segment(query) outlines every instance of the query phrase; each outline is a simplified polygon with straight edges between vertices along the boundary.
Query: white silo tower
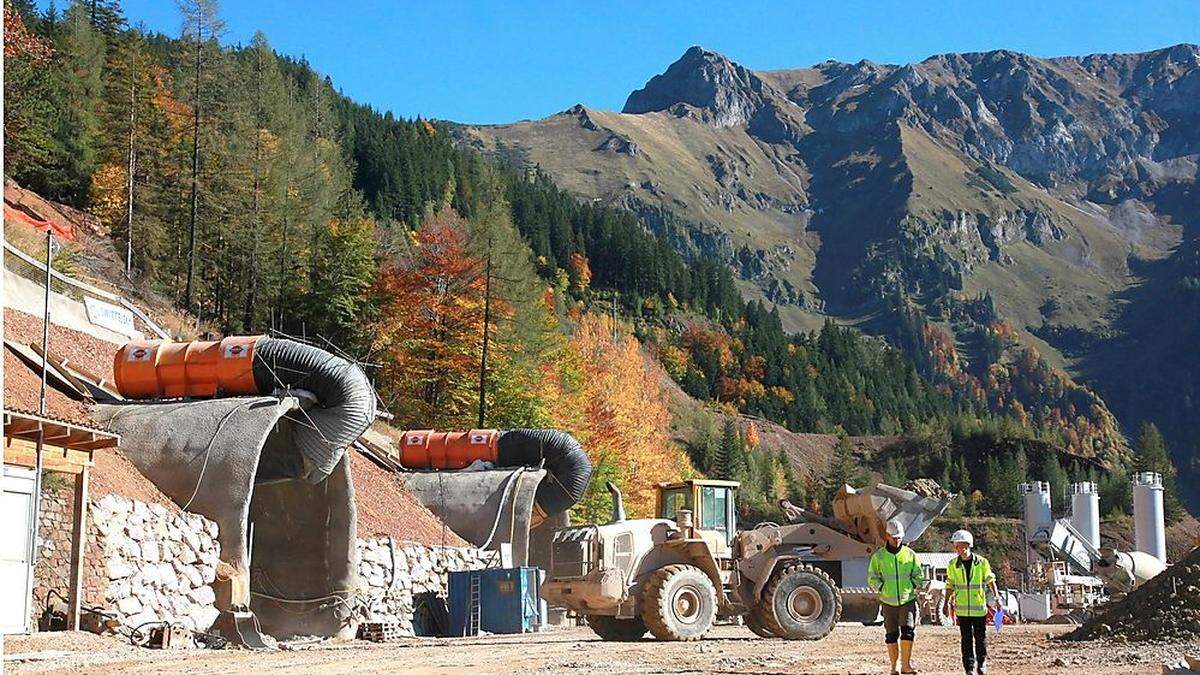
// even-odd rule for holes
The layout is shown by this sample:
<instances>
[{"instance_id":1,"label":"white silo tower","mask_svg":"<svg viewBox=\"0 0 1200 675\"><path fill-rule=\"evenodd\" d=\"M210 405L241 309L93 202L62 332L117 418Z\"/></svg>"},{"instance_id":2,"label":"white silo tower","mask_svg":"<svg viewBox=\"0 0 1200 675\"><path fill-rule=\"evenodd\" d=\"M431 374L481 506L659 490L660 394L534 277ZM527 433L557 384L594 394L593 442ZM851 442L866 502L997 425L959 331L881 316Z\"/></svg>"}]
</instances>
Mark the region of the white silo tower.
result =
<instances>
[{"instance_id":1,"label":"white silo tower","mask_svg":"<svg viewBox=\"0 0 1200 675\"><path fill-rule=\"evenodd\" d=\"M1031 541L1036 532L1053 521L1050 488L1050 483L1041 481L1028 482L1018 485L1018 490L1023 497L1025 532L1026 541Z\"/></svg>"},{"instance_id":2,"label":"white silo tower","mask_svg":"<svg viewBox=\"0 0 1200 675\"><path fill-rule=\"evenodd\" d=\"M1164 507L1164 491L1161 473L1154 472L1142 472L1134 475L1132 481L1135 539L1135 550L1150 554L1165 563L1166 557Z\"/></svg>"},{"instance_id":3,"label":"white silo tower","mask_svg":"<svg viewBox=\"0 0 1200 675\"><path fill-rule=\"evenodd\" d=\"M1100 545L1100 522L1099 497L1096 484L1092 482L1080 482L1072 484L1070 488L1071 500L1071 512L1070 521L1072 525L1093 548L1098 549Z\"/></svg>"}]
</instances>

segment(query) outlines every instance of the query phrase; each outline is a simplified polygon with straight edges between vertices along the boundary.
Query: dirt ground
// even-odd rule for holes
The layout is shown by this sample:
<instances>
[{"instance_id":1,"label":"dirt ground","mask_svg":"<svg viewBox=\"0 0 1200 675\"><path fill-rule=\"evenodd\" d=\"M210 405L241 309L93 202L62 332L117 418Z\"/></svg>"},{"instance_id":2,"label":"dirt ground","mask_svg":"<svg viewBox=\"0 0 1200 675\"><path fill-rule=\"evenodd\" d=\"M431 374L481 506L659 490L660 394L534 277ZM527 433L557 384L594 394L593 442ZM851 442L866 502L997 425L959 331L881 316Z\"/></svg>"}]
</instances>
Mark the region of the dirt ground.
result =
<instances>
[{"instance_id":1,"label":"dirt ground","mask_svg":"<svg viewBox=\"0 0 1200 675\"><path fill-rule=\"evenodd\" d=\"M11 673L90 672L177 673L303 672L340 673L404 672L409 673L697 673L884 673L882 628L842 624L826 639L816 642L789 642L758 639L742 626L720 626L700 643L663 643L647 640L634 643L603 643L586 628L568 628L540 634L452 639L414 639L396 643L330 642L267 653L240 650L160 652L136 648L116 639L77 633L43 634L5 639L4 670ZM1177 661L1186 653L1200 654L1200 643L1178 644L1063 643L1050 638L1065 631L1065 626L1006 626L1000 634L989 635L991 673L1160 673L1163 661ZM915 665L925 674L960 674L957 628L923 627L918 632Z\"/></svg>"}]
</instances>

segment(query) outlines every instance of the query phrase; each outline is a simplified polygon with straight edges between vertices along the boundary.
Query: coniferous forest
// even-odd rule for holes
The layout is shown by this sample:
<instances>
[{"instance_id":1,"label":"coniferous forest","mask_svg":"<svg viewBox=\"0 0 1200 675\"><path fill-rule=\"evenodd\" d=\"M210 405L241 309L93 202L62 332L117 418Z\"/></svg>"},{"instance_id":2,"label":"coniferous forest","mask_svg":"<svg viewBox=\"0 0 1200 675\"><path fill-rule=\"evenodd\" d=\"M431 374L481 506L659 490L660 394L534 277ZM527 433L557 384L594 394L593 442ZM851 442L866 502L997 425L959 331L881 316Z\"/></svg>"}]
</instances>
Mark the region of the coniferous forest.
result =
<instances>
[{"instance_id":1,"label":"coniferous forest","mask_svg":"<svg viewBox=\"0 0 1200 675\"><path fill-rule=\"evenodd\" d=\"M1019 412L946 369L913 362L879 340L830 322L813 334L788 335L772 307L743 301L726 264L683 258L628 211L581 202L536 169L501 163L456 145L445 123L395 117L349 99L309 63L276 53L261 32L247 44L228 44L216 0L183 0L180 30L169 36L131 27L117 0L87 0L40 12L31 0L5 0L5 163L7 176L44 196L93 214L108 234L132 281L165 297L214 332L229 334L275 331L323 338L367 362L384 404L401 428L556 426L577 434L597 464L596 478L579 518L602 518L607 511L604 480L623 482L633 515L653 509L653 483L695 473L747 481L747 503L760 515L778 498L826 500L830 486L804 484L781 455L753 451L758 441L727 423L693 433L686 450L669 435L670 416L657 363L690 395L728 414L746 413L804 432L908 435L928 445L927 471L964 491L1035 475L1060 475L1038 455L961 455L964 442L1003 428L1009 436L1065 446L1088 455L1117 436L1114 429L1091 429L1072 445L1068 417ZM1139 463L1171 470L1160 439L1145 429ZM919 342L937 359L938 333L916 320L897 339ZM1003 340L1003 328L981 320L991 331L980 339ZM1129 465L1115 449L1107 459ZM838 465L850 471L845 451Z\"/></svg>"}]
</instances>

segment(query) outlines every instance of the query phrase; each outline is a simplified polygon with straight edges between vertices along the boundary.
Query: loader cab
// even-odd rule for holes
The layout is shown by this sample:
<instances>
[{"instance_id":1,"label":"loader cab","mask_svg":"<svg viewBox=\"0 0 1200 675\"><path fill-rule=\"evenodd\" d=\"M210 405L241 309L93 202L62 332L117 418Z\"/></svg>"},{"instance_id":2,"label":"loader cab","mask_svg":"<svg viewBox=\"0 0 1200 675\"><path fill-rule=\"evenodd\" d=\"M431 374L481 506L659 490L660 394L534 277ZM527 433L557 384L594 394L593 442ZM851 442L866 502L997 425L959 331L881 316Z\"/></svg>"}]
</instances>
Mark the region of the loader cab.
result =
<instances>
[{"instance_id":1,"label":"loader cab","mask_svg":"<svg viewBox=\"0 0 1200 675\"><path fill-rule=\"evenodd\" d=\"M657 486L656 503L657 517L674 521L679 510L690 509L693 513L693 521L697 530L719 534L727 545L731 545L736 534L736 491L740 484L736 481L706 480L696 479L672 483L661 483Z\"/></svg>"}]
</instances>

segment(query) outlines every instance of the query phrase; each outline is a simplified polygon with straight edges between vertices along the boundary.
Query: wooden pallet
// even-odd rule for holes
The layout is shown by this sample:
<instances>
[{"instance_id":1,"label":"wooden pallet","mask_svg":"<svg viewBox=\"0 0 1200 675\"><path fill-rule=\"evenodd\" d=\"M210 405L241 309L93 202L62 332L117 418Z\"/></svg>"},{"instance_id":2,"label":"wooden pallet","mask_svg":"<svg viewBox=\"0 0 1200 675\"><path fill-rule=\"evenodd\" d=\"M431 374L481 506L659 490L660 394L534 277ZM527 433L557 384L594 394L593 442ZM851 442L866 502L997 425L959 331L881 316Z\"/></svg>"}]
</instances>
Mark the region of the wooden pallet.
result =
<instances>
[{"instance_id":1,"label":"wooden pallet","mask_svg":"<svg viewBox=\"0 0 1200 675\"><path fill-rule=\"evenodd\" d=\"M400 627L399 622L393 621L386 621L382 622L365 622L359 625L359 638L362 639L375 642L389 642L398 640L405 637Z\"/></svg>"}]
</instances>

